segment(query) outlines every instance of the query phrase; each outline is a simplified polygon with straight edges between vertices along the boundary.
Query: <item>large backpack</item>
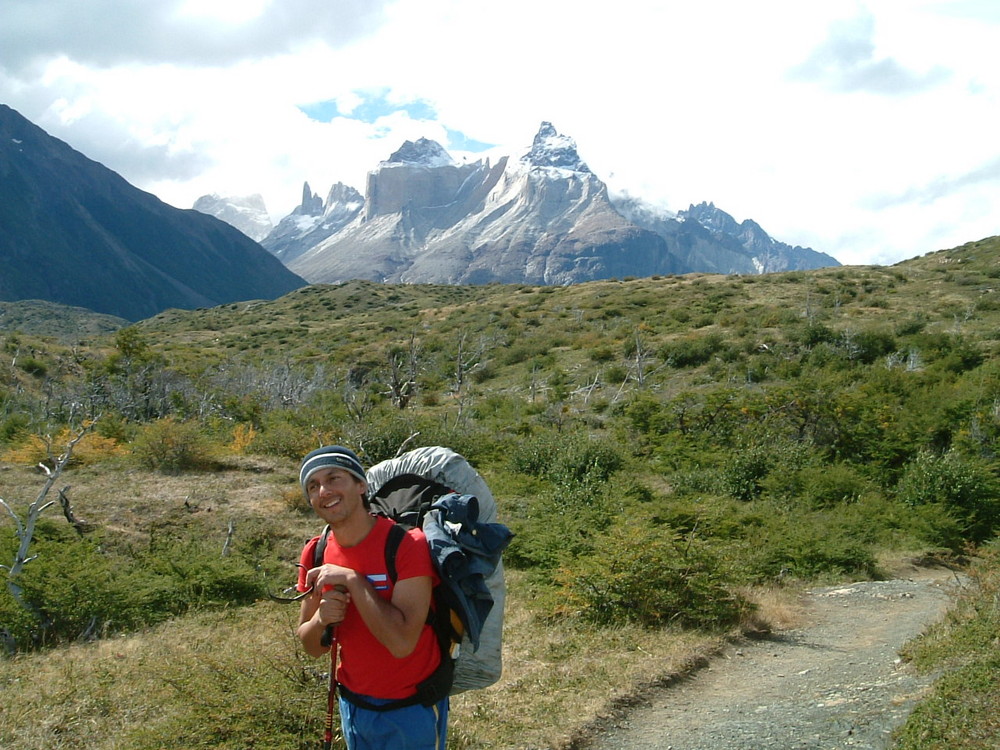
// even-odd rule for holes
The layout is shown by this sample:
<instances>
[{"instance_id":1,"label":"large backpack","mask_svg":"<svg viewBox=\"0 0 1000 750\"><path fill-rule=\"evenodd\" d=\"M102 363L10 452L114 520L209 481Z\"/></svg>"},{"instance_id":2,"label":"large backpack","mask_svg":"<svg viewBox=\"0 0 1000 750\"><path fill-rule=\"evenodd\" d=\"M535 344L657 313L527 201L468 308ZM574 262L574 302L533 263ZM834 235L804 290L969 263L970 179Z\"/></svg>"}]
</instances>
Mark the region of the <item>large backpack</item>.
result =
<instances>
[{"instance_id":1,"label":"large backpack","mask_svg":"<svg viewBox=\"0 0 1000 750\"><path fill-rule=\"evenodd\" d=\"M396 579L395 554L407 528L421 527L426 535L441 583L434 590L434 606L429 618L441 648L442 662L438 670L419 690L426 693L419 702L432 703L446 695L489 686L499 679L502 669L502 630L506 590L501 555L513 535L505 525L496 522L496 504L487 484L466 459L448 448L434 446L419 448L372 466L367 473L371 510L396 522L387 540L385 554L386 567L392 581ZM316 564L321 562L326 539L325 531L315 548ZM379 709L397 707L394 703Z\"/></svg>"}]
</instances>

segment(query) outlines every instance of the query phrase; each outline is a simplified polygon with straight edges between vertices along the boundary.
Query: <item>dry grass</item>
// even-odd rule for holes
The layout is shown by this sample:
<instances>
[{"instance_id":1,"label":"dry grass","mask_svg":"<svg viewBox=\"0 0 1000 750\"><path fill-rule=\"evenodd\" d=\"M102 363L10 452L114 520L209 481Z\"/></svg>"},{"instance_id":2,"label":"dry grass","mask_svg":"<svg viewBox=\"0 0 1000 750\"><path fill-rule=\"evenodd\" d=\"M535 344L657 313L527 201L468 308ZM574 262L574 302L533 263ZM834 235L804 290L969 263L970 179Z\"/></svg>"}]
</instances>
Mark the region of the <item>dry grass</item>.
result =
<instances>
[{"instance_id":1,"label":"dry grass","mask_svg":"<svg viewBox=\"0 0 1000 750\"><path fill-rule=\"evenodd\" d=\"M289 501L289 492L300 495L293 464L275 459L251 459L236 457L219 471L169 475L137 468L126 463L83 466L65 472L54 489L67 488L74 514L96 528L129 537L148 537L153 529L185 517L197 517L201 525L224 534L230 520L238 523L261 518L281 530L289 540L288 554L296 558L302 541L317 532L317 521L311 513ZM37 469L25 464L0 464L0 496L20 513L37 496L44 478ZM47 518L59 518L58 505L46 513ZM0 528L10 520L5 517L0 520ZM57 499L53 490L50 499Z\"/></svg>"},{"instance_id":2,"label":"dry grass","mask_svg":"<svg viewBox=\"0 0 1000 750\"><path fill-rule=\"evenodd\" d=\"M799 625L803 622L803 610L800 591L793 587L748 587L739 592L754 605L755 610L751 619L743 624L743 629L750 634L791 629Z\"/></svg>"},{"instance_id":3,"label":"dry grass","mask_svg":"<svg viewBox=\"0 0 1000 750\"><path fill-rule=\"evenodd\" d=\"M324 708L323 659L304 666L317 672L317 679L307 689L296 683L304 664L292 634L296 608L264 603L245 610L199 615L174 621L149 632L0 662L0 679L5 696L0 708L0 746L28 750L45 749L132 750L157 747L185 747L168 739L193 721L213 722L229 713L245 728L247 712L258 714L263 725L279 704L294 712L293 700L308 703L302 738L316 737ZM570 625L553 627L533 618L526 607L519 574L510 574L510 609L506 620L504 677L496 686L453 698L450 748L564 748L652 685L688 670L718 648L720 640L690 633L623 628L607 631ZM249 747L236 738L203 747ZM297 748L294 744L260 744L269 748ZM257 726L261 736L267 737L267 726Z\"/></svg>"}]
</instances>

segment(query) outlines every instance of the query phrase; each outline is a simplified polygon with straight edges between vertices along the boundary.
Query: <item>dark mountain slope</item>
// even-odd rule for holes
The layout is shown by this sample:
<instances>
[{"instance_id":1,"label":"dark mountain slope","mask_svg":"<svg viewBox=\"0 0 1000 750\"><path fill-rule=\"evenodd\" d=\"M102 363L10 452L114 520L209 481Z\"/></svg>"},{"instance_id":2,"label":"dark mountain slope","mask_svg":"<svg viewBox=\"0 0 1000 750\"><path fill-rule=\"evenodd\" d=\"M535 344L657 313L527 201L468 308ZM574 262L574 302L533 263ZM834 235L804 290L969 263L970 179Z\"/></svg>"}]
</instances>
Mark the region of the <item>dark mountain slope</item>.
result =
<instances>
[{"instance_id":1,"label":"dark mountain slope","mask_svg":"<svg viewBox=\"0 0 1000 750\"><path fill-rule=\"evenodd\" d=\"M255 298L273 299L306 283L250 239L224 222L193 210L178 210L129 184L122 177L50 136L5 105L0 105L0 300L40 299L78 306L136 321L172 307L190 309Z\"/></svg>"}]
</instances>

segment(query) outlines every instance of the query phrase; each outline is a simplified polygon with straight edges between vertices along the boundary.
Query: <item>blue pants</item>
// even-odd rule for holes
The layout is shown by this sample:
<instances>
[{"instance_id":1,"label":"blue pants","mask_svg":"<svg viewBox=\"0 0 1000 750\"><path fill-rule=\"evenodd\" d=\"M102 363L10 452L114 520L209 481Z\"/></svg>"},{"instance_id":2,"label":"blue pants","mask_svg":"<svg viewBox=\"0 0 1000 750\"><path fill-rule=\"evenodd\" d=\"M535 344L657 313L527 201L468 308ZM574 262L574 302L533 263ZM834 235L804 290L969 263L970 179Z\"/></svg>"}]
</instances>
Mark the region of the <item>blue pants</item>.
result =
<instances>
[{"instance_id":1,"label":"blue pants","mask_svg":"<svg viewBox=\"0 0 1000 750\"><path fill-rule=\"evenodd\" d=\"M447 724L450 700L446 697L432 707L417 705L386 711L373 711L358 707L340 697L339 703L342 731L348 750L445 750ZM369 698L369 702L376 704L380 703L379 699Z\"/></svg>"}]
</instances>

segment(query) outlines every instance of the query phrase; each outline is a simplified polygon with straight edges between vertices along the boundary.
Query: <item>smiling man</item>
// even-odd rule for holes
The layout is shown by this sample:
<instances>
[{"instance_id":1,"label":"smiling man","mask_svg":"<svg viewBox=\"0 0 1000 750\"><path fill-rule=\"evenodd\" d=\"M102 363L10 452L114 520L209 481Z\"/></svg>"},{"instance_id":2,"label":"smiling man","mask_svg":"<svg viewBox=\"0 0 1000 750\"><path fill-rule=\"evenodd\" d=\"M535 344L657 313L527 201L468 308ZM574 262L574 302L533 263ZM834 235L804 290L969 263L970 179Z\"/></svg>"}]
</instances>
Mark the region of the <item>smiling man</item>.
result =
<instances>
[{"instance_id":1,"label":"smiling man","mask_svg":"<svg viewBox=\"0 0 1000 750\"><path fill-rule=\"evenodd\" d=\"M448 697L424 706L417 696L419 685L434 673L442 657L433 631L427 621L436 577L425 536L419 528L407 531L395 556L396 577L389 574L384 552L392 521L369 513L365 472L355 452L341 446L327 446L307 454L300 469L300 483L313 510L329 526L321 564L314 565L315 550L321 536L310 540L302 551L299 590L314 592L303 600L297 633L307 653L316 657L331 651L323 635L334 627L341 657L336 671L342 729L349 750L379 750L390 748L444 750L448 711Z\"/></svg>"}]
</instances>

